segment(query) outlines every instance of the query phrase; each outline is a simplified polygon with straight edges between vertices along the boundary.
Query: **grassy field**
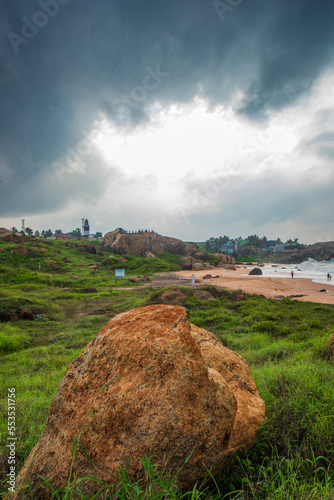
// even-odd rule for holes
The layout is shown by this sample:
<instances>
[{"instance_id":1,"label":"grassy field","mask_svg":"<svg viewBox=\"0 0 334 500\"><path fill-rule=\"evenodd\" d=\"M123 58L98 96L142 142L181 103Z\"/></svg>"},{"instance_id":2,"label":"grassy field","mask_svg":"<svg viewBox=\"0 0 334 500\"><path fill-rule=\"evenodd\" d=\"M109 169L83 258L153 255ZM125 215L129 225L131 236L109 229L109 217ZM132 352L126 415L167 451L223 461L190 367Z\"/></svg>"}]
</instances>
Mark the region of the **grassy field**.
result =
<instances>
[{"instance_id":1,"label":"grassy field","mask_svg":"<svg viewBox=\"0 0 334 500\"><path fill-rule=\"evenodd\" d=\"M236 458L230 466L206 485L199 485L183 498L204 499L334 499L334 362L330 359L329 338L334 332L334 306L287 300L280 301L266 299L260 296L247 296L247 301L237 302L235 292L207 287L216 295L216 301L198 301L189 289L185 289L191 322L212 332L228 347L242 355L249 363L259 391L266 404L268 421L260 429L257 440L248 452ZM53 396L68 365L111 317L120 312L152 302L159 302L159 292L151 288L123 290L117 289L117 285L131 285L126 281L116 283L113 270L117 267L125 268L127 276L175 269L179 265L175 256L153 259L111 256L103 250L99 256L76 247L67 247L58 243L38 242L39 249L31 249L37 242L28 242L29 255L12 254L13 243L0 243L4 251L0 252L0 314L12 313L16 308L25 308L36 316L33 321L0 322L0 412L3 417L0 422L0 450L1 498L7 490L8 457L7 440L7 388L16 388L16 453L17 469L21 466L41 434ZM113 494L101 490L100 498L131 499L180 498L185 494L178 491L174 481L155 467L153 457L142 457L149 482L145 484L129 480L124 470ZM54 498L82 498L79 493L80 485L75 484ZM45 259L52 259L60 269L53 268Z\"/></svg>"}]
</instances>

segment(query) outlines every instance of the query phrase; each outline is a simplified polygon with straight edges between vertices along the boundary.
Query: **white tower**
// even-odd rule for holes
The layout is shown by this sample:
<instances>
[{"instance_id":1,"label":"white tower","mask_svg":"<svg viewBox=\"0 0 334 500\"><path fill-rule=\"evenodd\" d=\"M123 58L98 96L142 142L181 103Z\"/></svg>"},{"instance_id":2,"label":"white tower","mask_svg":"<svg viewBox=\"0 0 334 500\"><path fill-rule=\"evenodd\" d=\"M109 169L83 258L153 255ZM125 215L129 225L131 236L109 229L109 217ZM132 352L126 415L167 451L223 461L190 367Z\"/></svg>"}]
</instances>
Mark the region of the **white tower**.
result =
<instances>
[{"instance_id":1,"label":"white tower","mask_svg":"<svg viewBox=\"0 0 334 500\"><path fill-rule=\"evenodd\" d=\"M88 219L82 219L82 235L88 237L90 233L90 228L89 224Z\"/></svg>"},{"instance_id":2,"label":"white tower","mask_svg":"<svg viewBox=\"0 0 334 500\"><path fill-rule=\"evenodd\" d=\"M22 219L22 231L25 231L25 219Z\"/></svg>"}]
</instances>

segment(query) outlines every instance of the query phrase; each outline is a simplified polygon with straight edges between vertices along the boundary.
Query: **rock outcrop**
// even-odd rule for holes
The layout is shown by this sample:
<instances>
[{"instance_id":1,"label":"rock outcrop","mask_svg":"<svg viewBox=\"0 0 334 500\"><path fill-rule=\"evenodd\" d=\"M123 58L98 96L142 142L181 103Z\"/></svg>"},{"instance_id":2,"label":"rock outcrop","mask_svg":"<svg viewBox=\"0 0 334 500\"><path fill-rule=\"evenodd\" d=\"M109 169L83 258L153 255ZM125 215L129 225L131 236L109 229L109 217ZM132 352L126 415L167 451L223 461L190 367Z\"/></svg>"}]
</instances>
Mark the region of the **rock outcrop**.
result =
<instances>
[{"instance_id":1,"label":"rock outcrop","mask_svg":"<svg viewBox=\"0 0 334 500\"><path fill-rule=\"evenodd\" d=\"M121 255L127 254L129 255L144 256L149 253L151 254L160 255L167 251L173 254L191 256L199 252L196 246L192 244L187 244L178 239L164 236L162 236L152 231L146 231L135 233L128 233L120 228L105 234L101 241L102 245L109 248L113 253ZM200 252L203 258L207 255L203 252Z\"/></svg>"},{"instance_id":2,"label":"rock outcrop","mask_svg":"<svg viewBox=\"0 0 334 500\"><path fill-rule=\"evenodd\" d=\"M132 278L129 279L130 282L137 283L148 283L152 280L146 275L142 276L136 276Z\"/></svg>"},{"instance_id":3,"label":"rock outcrop","mask_svg":"<svg viewBox=\"0 0 334 500\"><path fill-rule=\"evenodd\" d=\"M7 233L2 235L4 241L16 243L22 243L26 242L31 241L31 238L28 236L23 234L17 233L11 233L9 234Z\"/></svg>"},{"instance_id":4,"label":"rock outcrop","mask_svg":"<svg viewBox=\"0 0 334 500\"><path fill-rule=\"evenodd\" d=\"M170 288L166 290L165 290L160 293L159 300L160 301L165 304L182 305L184 304L187 298L187 295L177 288L173 289L174 288Z\"/></svg>"},{"instance_id":5,"label":"rock outcrop","mask_svg":"<svg viewBox=\"0 0 334 500\"><path fill-rule=\"evenodd\" d=\"M213 334L189 323L187 311L184 307L159 304L138 308L113 317L68 368L53 400L42 436L30 454L17 479L16 491L27 481L35 492L33 498L48 499L52 493L39 477L47 478L57 490L65 484L71 472L79 479L90 474L110 484L114 483L120 465L127 466L129 477L143 477L143 468L139 459L150 454L158 464L166 464L173 474L182 467L177 480L182 488L190 488L206 476L209 469L214 476L228 463L230 453L243 450L253 442L259 425L265 420L265 406L257 391L253 378L244 359L224 346ZM83 491L90 495L94 482L83 486ZM77 448L73 461L71 453L75 436ZM10 498L19 498L19 492Z\"/></svg>"},{"instance_id":6,"label":"rock outcrop","mask_svg":"<svg viewBox=\"0 0 334 500\"><path fill-rule=\"evenodd\" d=\"M219 260L218 268L220 266L222 266L227 264L231 264L231 265L235 264L235 259L229 255L227 255L219 253L215 253L212 255L215 255Z\"/></svg>"},{"instance_id":7,"label":"rock outcrop","mask_svg":"<svg viewBox=\"0 0 334 500\"><path fill-rule=\"evenodd\" d=\"M59 266L57 262L52 260L53 259L45 259L45 261L44 262L50 266L55 270L59 270Z\"/></svg>"},{"instance_id":8,"label":"rock outcrop","mask_svg":"<svg viewBox=\"0 0 334 500\"><path fill-rule=\"evenodd\" d=\"M285 250L278 254L272 254L271 258L276 262L290 264L297 264L306 261L310 258L319 261L323 260L328 261L334 258L334 241L328 242L318 242L314 244L309 245L305 247L298 248L298 247L292 250Z\"/></svg>"},{"instance_id":9,"label":"rock outcrop","mask_svg":"<svg viewBox=\"0 0 334 500\"><path fill-rule=\"evenodd\" d=\"M9 230L5 228L0 228L0 238L3 237L8 236L12 234L12 231Z\"/></svg>"},{"instance_id":10,"label":"rock outcrop","mask_svg":"<svg viewBox=\"0 0 334 500\"><path fill-rule=\"evenodd\" d=\"M216 297L210 292L206 290L202 290L198 289L193 291L193 295L199 300L204 301L215 301L216 299Z\"/></svg>"},{"instance_id":11,"label":"rock outcrop","mask_svg":"<svg viewBox=\"0 0 334 500\"><path fill-rule=\"evenodd\" d=\"M213 268L214 267L210 264L202 261L190 256L180 257L180 263L182 267L183 270L194 270L198 271L208 269L208 270Z\"/></svg>"},{"instance_id":12,"label":"rock outcrop","mask_svg":"<svg viewBox=\"0 0 334 500\"><path fill-rule=\"evenodd\" d=\"M16 245L11 251L11 253L16 253L20 255L28 255L30 253L28 248L24 245Z\"/></svg>"},{"instance_id":13,"label":"rock outcrop","mask_svg":"<svg viewBox=\"0 0 334 500\"><path fill-rule=\"evenodd\" d=\"M25 309L23 309L19 308L15 310L10 312L4 312L0 311L0 322L7 322L11 321L13 322L23 320L27 320L31 321L35 319L35 315L32 312Z\"/></svg>"}]
</instances>

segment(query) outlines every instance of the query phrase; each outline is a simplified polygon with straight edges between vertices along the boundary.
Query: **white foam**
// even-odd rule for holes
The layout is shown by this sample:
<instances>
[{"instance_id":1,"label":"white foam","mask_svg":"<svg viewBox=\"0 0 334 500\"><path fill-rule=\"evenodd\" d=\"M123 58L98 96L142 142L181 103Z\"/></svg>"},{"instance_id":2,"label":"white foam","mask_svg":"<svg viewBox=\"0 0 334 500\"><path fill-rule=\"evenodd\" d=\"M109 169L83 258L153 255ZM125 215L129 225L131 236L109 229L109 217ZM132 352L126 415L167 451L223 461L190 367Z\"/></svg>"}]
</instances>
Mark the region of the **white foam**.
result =
<instances>
[{"instance_id":1,"label":"white foam","mask_svg":"<svg viewBox=\"0 0 334 500\"><path fill-rule=\"evenodd\" d=\"M334 262L330 261L317 261L310 259L299 264L280 264L276 265L266 264L261 269L264 277L274 277L291 278L291 271L294 271L294 278L303 278L310 279L316 283L330 285L334 286ZM328 281L327 278L328 273L332 275L333 279Z\"/></svg>"}]
</instances>

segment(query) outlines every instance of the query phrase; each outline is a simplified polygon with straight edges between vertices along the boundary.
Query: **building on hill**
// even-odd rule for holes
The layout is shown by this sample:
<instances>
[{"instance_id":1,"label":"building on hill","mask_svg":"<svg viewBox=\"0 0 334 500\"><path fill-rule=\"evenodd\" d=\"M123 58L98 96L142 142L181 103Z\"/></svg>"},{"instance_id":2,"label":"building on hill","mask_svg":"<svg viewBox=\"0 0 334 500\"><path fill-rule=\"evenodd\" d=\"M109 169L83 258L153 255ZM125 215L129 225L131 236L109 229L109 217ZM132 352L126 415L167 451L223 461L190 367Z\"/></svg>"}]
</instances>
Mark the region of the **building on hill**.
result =
<instances>
[{"instance_id":1,"label":"building on hill","mask_svg":"<svg viewBox=\"0 0 334 500\"><path fill-rule=\"evenodd\" d=\"M77 240L78 238L79 237L72 235L74 234L68 233L59 233L61 234L56 234L55 237L57 239L68 239Z\"/></svg>"},{"instance_id":2,"label":"building on hill","mask_svg":"<svg viewBox=\"0 0 334 500\"><path fill-rule=\"evenodd\" d=\"M250 247L249 240L247 239L241 239L238 246L241 250L248 250Z\"/></svg>"},{"instance_id":3,"label":"building on hill","mask_svg":"<svg viewBox=\"0 0 334 500\"><path fill-rule=\"evenodd\" d=\"M285 244L281 242L282 243L278 243L274 246L273 251L274 252L280 252L284 250L285 248Z\"/></svg>"},{"instance_id":4,"label":"building on hill","mask_svg":"<svg viewBox=\"0 0 334 500\"><path fill-rule=\"evenodd\" d=\"M222 253L228 255L233 254L234 252L234 245L232 241L228 241L226 244L222 245L220 249L220 253Z\"/></svg>"}]
</instances>

